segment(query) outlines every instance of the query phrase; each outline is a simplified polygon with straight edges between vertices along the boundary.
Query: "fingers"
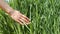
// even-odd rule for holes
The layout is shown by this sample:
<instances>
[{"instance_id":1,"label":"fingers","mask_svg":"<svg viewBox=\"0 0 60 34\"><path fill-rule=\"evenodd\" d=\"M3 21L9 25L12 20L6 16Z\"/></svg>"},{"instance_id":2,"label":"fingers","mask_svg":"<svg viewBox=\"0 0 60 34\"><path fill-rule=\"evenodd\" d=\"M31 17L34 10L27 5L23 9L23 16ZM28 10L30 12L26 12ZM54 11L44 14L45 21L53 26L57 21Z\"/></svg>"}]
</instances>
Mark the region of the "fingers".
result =
<instances>
[{"instance_id":1,"label":"fingers","mask_svg":"<svg viewBox=\"0 0 60 34\"><path fill-rule=\"evenodd\" d=\"M29 18L23 15L21 16L30 22Z\"/></svg>"},{"instance_id":2,"label":"fingers","mask_svg":"<svg viewBox=\"0 0 60 34\"><path fill-rule=\"evenodd\" d=\"M29 21L22 17L20 17L21 19L20 20L24 23L28 25L29 23Z\"/></svg>"},{"instance_id":3,"label":"fingers","mask_svg":"<svg viewBox=\"0 0 60 34\"><path fill-rule=\"evenodd\" d=\"M28 25L30 23L26 23L25 20L21 19L19 19L23 24L24 25Z\"/></svg>"},{"instance_id":4,"label":"fingers","mask_svg":"<svg viewBox=\"0 0 60 34\"><path fill-rule=\"evenodd\" d=\"M16 20L22 25L24 25L22 21L20 19Z\"/></svg>"},{"instance_id":5,"label":"fingers","mask_svg":"<svg viewBox=\"0 0 60 34\"><path fill-rule=\"evenodd\" d=\"M21 15L20 14L20 18L27 24L29 24L30 21L29 18L25 17L27 16Z\"/></svg>"},{"instance_id":6,"label":"fingers","mask_svg":"<svg viewBox=\"0 0 60 34\"><path fill-rule=\"evenodd\" d=\"M29 20L24 18L25 17L19 17L27 23L29 23Z\"/></svg>"},{"instance_id":7,"label":"fingers","mask_svg":"<svg viewBox=\"0 0 60 34\"><path fill-rule=\"evenodd\" d=\"M22 25L28 24L26 25L30 24L28 20L21 16L18 16L17 22L18 22Z\"/></svg>"},{"instance_id":8,"label":"fingers","mask_svg":"<svg viewBox=\"0 0 60 34\"><path fill-rule=\"evenodd\" d=\"M22 13L20 16L30 22L30 19L24 15Z\"/></svg>"}]
</instances>

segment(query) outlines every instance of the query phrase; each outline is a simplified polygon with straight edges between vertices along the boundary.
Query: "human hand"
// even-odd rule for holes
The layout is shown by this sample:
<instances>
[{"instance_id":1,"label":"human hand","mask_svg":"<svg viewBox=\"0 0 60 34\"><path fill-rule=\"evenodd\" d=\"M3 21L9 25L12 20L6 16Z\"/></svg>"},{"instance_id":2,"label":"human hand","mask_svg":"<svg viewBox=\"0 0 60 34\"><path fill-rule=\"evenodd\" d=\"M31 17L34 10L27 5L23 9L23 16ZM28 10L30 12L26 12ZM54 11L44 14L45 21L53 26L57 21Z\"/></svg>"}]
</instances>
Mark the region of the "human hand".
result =
<instances>
[{"instance_id":1,"label":"human hand","mask_svg":"<svg viewBox=\"0 0 60 34\"><path fill-rule=\"evenodd\" d=\"M13 13L12 11L10 16L13 17L11 18L18 22L22 25L24 25L24 23L28 25L30 21L29 18L19 12L20 11L15 10Z\"/></svg>"}]
</instances>

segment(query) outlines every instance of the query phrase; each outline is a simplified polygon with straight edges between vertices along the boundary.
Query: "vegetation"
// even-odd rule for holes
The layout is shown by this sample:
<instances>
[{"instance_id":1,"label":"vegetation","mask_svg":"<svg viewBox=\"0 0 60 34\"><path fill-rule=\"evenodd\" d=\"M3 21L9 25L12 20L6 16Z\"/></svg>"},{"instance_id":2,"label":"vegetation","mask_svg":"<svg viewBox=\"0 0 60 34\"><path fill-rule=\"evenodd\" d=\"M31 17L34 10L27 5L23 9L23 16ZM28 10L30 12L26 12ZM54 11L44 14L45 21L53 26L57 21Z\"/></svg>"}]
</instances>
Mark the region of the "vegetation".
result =
<instances>
[{"instance_id":1,"label":"vegetation","mask_svg":"<svg viewBox=\"0 0 60 34\"><path fill-rule=\"evenodd\" d=\"M10 0L10 1L6 3L10 4L11 7L17 10L18 10L25 15L31 19L31 24L23 26L22 26L12 19L11 18L11 17L2 10L0 8L0 34L60 34L60 0Z\"/></svg>"}]
</instances>

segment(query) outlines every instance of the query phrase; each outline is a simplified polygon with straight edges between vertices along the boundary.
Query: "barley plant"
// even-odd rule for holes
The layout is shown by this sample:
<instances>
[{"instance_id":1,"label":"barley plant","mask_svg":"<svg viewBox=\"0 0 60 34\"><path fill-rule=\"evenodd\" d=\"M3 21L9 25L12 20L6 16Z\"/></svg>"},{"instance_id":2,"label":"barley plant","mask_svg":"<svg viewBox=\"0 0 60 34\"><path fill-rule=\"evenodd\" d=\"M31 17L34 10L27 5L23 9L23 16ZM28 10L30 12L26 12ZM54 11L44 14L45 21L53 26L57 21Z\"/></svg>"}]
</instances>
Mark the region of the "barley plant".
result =
<instances>
[{"instance_id":1,"label":"barley plant","mask_svg":"<svg viewBox=\"0 0 60 34\"><path fill-rule=\"evenodd\" d=\"M29 25L26 25L22 26L11 18L10 16L1 9L0 10L0 34L60 34L60 0L8 0L10 1L6 1L11 7L19 11L23 14L30 18L31 22Z\"/></svg>"}]
</instances>

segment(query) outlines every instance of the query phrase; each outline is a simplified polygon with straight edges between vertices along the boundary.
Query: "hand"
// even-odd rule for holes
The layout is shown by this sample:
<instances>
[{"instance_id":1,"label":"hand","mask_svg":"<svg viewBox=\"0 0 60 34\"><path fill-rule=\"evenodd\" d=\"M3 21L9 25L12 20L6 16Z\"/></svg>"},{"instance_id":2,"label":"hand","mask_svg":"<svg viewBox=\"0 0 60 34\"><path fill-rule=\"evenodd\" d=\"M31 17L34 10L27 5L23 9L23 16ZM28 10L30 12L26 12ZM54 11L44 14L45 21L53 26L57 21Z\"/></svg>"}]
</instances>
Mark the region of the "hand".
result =
<instances>
[{"instance_id":1,"label":"hand","mask_svg":"<svg viewBox=\"0 0 60 34\"><path fill-rule=\"evenodd\" d=\"M30 21L29 18L28 18L24 15L19 12L20 11L15 10L13 13L12 12L10 16L13 17L11 18L18 22L22 25L24 25L24 23L27 24L29 24Z\"/></svg>"}]
</instances>

